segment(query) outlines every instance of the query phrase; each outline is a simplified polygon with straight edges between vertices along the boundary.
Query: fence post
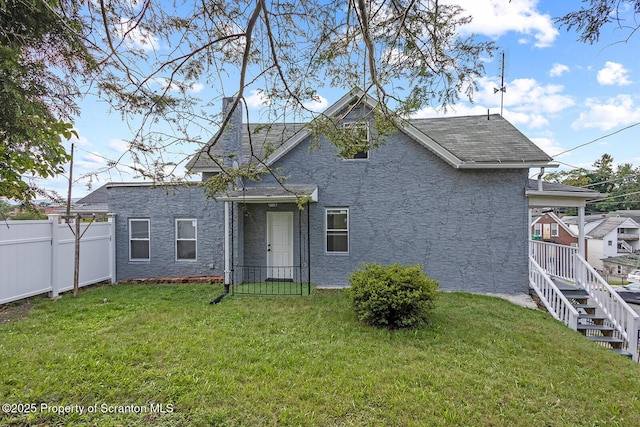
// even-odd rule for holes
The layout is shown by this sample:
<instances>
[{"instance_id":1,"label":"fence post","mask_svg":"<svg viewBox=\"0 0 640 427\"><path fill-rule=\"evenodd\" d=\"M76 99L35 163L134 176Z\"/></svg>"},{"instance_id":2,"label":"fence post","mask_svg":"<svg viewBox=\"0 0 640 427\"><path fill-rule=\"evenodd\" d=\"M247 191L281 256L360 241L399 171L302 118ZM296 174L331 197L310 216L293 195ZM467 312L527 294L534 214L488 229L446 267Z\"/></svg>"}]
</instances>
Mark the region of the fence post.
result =
<instances>
[{"instance_id":1,"label":"fence post","mask_svg":"<svg viewBox=\"0 0 640 427\"><path fill-rule=\"evenodd\" d=\"M59 267L60 262L59 247L59 214L49 214L48 219L51 225L51 261L50 280L51 290L49 293L49 298L55 298L59 296L59 290L60 286L59 281Z\"/></svg>"},{"instance_id":2,"label":"fence post","mask_svg":"<svg viewBox=\"0 0 640 427\"><path fill-rule=\"evenodd\" d=\"M115 220L116 214L114 213L109 213L107 214L109 226L109 271L111 278L111 282L112 284L116 283L116 224Z\"/></svg>"}]
</instances>

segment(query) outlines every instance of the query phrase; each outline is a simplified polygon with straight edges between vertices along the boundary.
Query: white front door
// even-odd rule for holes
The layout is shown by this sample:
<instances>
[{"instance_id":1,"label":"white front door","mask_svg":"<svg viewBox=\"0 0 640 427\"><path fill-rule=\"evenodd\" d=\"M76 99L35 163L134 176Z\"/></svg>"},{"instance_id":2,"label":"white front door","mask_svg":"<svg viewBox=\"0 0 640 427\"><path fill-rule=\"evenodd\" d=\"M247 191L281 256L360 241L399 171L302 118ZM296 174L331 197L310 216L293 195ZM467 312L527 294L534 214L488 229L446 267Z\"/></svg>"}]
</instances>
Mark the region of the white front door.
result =
<instances>
[{"instance_id":1,"label":"white front door","mask_svg":"<svg viewBox=\"0 0 640 427\"><path fill-rule=\"evenodd\" d=\"M293 279L293 212L267 212L267 274L269 279Z\"/></svg>"}]
</instances>

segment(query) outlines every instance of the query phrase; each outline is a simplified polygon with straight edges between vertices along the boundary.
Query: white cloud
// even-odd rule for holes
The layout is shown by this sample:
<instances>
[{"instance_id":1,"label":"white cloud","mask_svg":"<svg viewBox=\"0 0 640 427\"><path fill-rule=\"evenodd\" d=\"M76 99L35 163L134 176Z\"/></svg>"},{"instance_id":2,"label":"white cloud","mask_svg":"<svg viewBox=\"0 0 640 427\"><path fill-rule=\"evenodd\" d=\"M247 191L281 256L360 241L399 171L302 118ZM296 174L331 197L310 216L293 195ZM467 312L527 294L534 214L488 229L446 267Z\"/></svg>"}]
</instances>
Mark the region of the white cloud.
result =
<instances>
[{"instance_id":1,"label":"white cloud","mask_svg":"<svg viewBox=\"0 0 640 427\"><path fill-rule=\"evenodd\" d=\"M94 171L105 167L107 163L105 157L96 152L84 152L78 160L74 161L74 168L77 167L85 171Z\"/></svg>"},{"instance_id":2,"label":"white cloud","mask_svg":"<svg viewBox=\"0 0 640 427\"><path fill-rule=\"evenodd\" d=\"M462 103L448 107L446 112L442 110L437 110L431 107L428 107L417 112L411 117L415 118L444 117L479 115L487 115L487 108L482 106L476 105L462 104ZM494 108L490 113L495 113L497 112Z\"/></svg>"},{"instance_id":3,"label":"white cloud","mask_svg":"<svg viewBox=\"0 0 640 427\"><path fill-rule=\"evenodd\" d=\"M69 141L77 146L86 146L91 145L86 137L82 135L78 135L77 138L74 134L70 139Z\"/></svg>"},{"instance_id":4,"label":"white cloud","mask_svg":"<svg viewBox=\"0 0 640 427\"><path fill-rule=\"evenodd\" d=\"M628 70L621 64L613 62L608 61L605 63L605 67L598 71L597 77L597 81L602 85L614 85L623 86L631 84L631 82L628 78Z\"/></svg>"},{"instance_id":5,"label":"white cloud","mask_svg":"<svg viewBox=\"0 0 640 427\"><path fill-rule=\"evenodd\" d=\"M504 106L503 116L515 125L525 125L530 128L541 128L549 125L548 115L556 114L574 105L575 101L572 97L564 94L564 85L543 84L534 79L516 79L510 82L506 82L506 91L503 98ZM463 103L454 105L445 113L428 108L417 113L415 117L420 117L472 115L479 115L486 114L488 108L493 113L500 113L501 93L495 90L500 85L491 79L485 78L478 82L479 90L475 93L473 105Z\"/></svg>"},{"instance_id":6,"label":"white cloud","mask_svg":"<svg viewBox=\"0 0 640 427\"><path fill-rule=\"evenodd\" d=\"M556 63L549 72L549 76L552 77L558 77L567 72L570 70L569 67L563 64Z\"/></svg>"},{"instance_id":7,"label":"white cloud","mask_svg":"<svg viewBox=\"0 0 640 427\"><path fill-rule=\"evenodd\" d=\"M594 98L590 98L585 101L587 108L586 112L581 113L578 119L571 124L572 129L583 129L594 128L606 131L616 127L626 125L640 121L640 107L636 106L630 95L619 95L614 98L610 98L604 101Z\"/></svg>"},{"instance_id":8,"label":"white cloud","mask_svg":"<svg viewBox=\"0 0 640 427\"><path fill-rule=\"evenodd\" d=\"M552 157L554 157L559 154L567 150L561 147L559 143L553 139L550 138L540 137L537 138L530 138L532 142L533 142L541 149Z\"/></svg>"},{"instance_id":9,"label":"white cloud","mask_svg":"<svg viewBox=\"0 0 640 427\"><path fill-rule=\"evenodd\" d=\"M130 144L127 142L121 139L111 139L113 140L108 141L107 146L119 154L127 152L129 150Z\"/></svg>"},{"instance_id":10,"label":"white cloud","mask_svg":"<svg viewBox=\"0 0 640 427\"><path fill-rule=\"evenodd\" d=\"M265 106L269 106L271 103L270 99L263 94L265 93L261 90L251 90L249 95L244 97L245 102L249 108L261 108Z\"/></svg>"},{"instance_id":11,"label":"white cloud","mask_svg":"<svg viewBox=\"0 0 640 427\"><path fill-rule=\"evenodd\" d=\"M502 0L447 0L446 3L460 5L467 13L473 17L473 21L462 30L465 32L486 35L494 39L512 31L528 36L520 40L531 43L530 38L533 37L535 46L541 48L550 46L555 40L559 33L553 23L553 18L546 14L540 14L536 8L538 0L524 0L509 2Z\"/></svg>"},{"instance_id":12,"label":"white cloud","mask_svg":"<svg viewBox=\"0 0 640 427\"><path fill-rule=\"evenodd\" d=\"M303 106L308 109L315 112L321 112L325 110L329 105L328 104L328 100L320 95L317 94L315 99L311 101L304 103Z\"/></svg>"},{"instance_id":13,"label":"white cloud","mask_svg":"<svg viewBox=\"0 0 640 427\"><path fill-rule=\"evenodd\" d=\"M117 36L125 40L125 44L145 51L158 50L159 45L158 38L149 31L143 29L134 21L121 18L120 27Z\"/></svg>"},{"instance_id":14,"label":"white cloud","mask_svg":"<svg viewBox=\"0 0 640 427\"><path fill-rule=\"evenodd\" d=\"M204 85L200 83L191 82L191 83L180 82L175 80L171 81L166 78L154 78L149 80L150 83L153 83L158 85L164 90L168 88L170 92L171 91L176 92L180 91L198 93L204 89Z\"/></svg>"}]
</instances>

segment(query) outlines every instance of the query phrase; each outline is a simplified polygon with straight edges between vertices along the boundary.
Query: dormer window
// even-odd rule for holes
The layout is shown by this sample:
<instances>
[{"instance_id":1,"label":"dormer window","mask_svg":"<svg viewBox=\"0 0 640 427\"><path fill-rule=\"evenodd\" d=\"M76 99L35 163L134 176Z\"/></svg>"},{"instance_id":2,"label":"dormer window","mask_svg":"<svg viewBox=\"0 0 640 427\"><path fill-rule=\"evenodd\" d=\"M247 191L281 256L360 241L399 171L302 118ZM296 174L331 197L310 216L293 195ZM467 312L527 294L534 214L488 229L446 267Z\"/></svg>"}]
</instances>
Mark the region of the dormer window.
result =
<instances>
[{"instance_id":1,"label":"dormer window","mask_svg":"<svg viewBox=\"0 0 640 427\"><path fill-rule=\"evenodd\" d=\"M349 129L355 133L355 138L356 144L358 149L352 157L345 157L346 160L359 160L368 159L369 157L370 138L368 122L343 122L343 129Z\"/></svg>"}]
</instances>

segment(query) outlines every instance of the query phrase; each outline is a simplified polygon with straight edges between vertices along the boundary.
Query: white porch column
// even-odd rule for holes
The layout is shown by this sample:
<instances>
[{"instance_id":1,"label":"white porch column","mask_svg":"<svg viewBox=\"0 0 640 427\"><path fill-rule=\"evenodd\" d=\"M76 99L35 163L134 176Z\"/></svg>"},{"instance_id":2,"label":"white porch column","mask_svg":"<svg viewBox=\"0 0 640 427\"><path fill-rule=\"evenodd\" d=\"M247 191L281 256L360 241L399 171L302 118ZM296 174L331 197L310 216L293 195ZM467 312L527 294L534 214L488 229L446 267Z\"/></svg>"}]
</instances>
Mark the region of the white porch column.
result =
<instances>
[{"instance_id":1,"label":"white porch column","mask_svg":"<svg viewBox=\"0 0 640 427\"><path fill-rule=\"evenodd\" d=\"M579 229L579 253L584 259L586 254L585 241L585 230L584 232L585 224L585 207L583 206L578 208L579 224L578 223Z\"/></svg>"},{"instance_id":2,"label":"white porch column","mask_svg":"<svg viewBox=\"0 0 640 427\"><path fill-rule=\"evenodd\" d=\"M232 248L230 248L230 222L230 202L225 201L224 204L224 282L225 286L231 285L231 252Z\"/></svg>"},{"instance_id":3,"label":"white porch column","mask_svg":"<svg viewBox=\"0 0 640 427\"><path fill-rule=\"evenodd\" d=\"M579 230L578 237L579 241L578 246L578 253L582 258L586 260L585 235L585 207L581 205L578 209L578 224ZM579 283L583 283L586 276L586 267L583 263L579 263L575 263L578 267L576 270L576 279Z\"/></svg>"}]
</instances>

